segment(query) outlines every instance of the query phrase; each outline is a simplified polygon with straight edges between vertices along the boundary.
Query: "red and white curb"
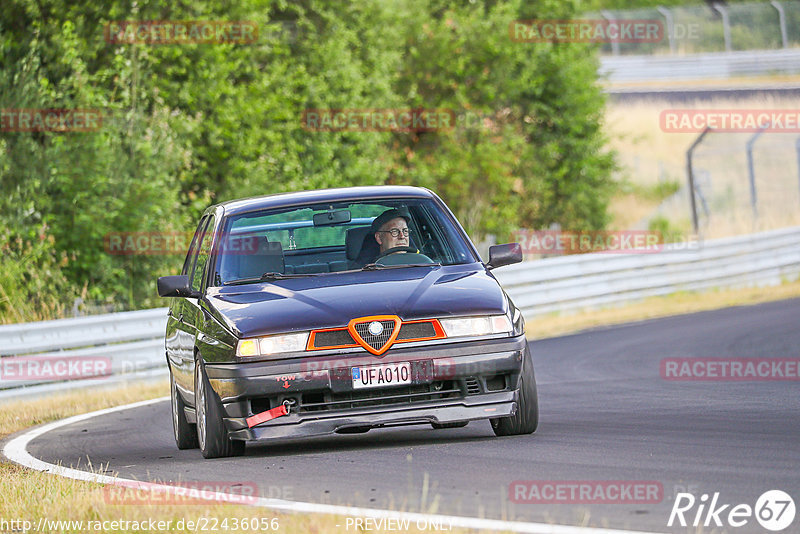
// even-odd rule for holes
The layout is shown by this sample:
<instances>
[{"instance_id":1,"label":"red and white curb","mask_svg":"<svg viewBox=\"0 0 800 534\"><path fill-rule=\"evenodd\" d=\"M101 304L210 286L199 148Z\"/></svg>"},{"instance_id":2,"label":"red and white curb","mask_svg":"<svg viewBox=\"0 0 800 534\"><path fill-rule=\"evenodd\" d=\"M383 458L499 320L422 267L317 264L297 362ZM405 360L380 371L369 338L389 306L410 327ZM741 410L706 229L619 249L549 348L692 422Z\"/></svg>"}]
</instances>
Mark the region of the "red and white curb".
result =
<instances>
[{"instance_id":1,"label":"red and white curb","mask_svg":"<svg viewBox=\"0 0 800 534\"><path fill-rule=\"evenodd\" d=\"M316 513L397 521L408 521L414 523L448 525L461 528L534 534L654 534L638 531L509 521L446 515L417 513L292 501L259 497L252 498L248 496L246 504L289 513ZM186 490L182 487L166 484L146 482L98 474L48 463L33 457L27 450L27 445L36 438L58 428L104 415L167 401L169 396L96 411L71 417L34 428L8 441L3 449L3 454L11 461L31 469L81 481L113 485L142 491L146 490L178 495ZM242 494L204 491L198 494L197 498L224 503L242 504Z\"/></svg>"}]
</instances>

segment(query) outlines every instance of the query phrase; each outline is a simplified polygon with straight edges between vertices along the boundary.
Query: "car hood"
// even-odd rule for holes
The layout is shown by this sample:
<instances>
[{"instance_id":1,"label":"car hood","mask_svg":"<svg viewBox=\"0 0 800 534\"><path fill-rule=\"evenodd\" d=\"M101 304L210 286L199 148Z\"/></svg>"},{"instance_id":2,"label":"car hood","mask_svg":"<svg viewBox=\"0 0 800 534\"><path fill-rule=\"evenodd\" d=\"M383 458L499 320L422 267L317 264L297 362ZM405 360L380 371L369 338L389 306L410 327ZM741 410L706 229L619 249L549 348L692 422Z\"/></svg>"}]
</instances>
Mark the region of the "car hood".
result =
<instances>
[{"instance_id":1,"label":"car hood","mask_svg":"<svg viewBox=\"0 0 800 534\"><path fill-rule=\"evenodd\" d=\"M495 278L480 264L427 267L411 267L373 271L338 273L209 289L207 299L216 316L240 338L319 328L346 326L351 319L371 315L394 314L405 320L451 316L505 313L508 307L505 295Z\"/></svg>"}]
</instances>

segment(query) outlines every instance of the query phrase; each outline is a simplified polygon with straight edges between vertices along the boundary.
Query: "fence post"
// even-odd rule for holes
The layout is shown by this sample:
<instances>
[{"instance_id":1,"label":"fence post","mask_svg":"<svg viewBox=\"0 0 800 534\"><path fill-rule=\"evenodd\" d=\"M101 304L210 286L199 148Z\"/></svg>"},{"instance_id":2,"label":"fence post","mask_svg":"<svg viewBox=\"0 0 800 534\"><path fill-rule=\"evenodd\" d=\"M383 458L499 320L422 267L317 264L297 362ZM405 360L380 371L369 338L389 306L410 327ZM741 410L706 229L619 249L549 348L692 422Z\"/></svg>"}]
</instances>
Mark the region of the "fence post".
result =
<instances>
[{"instance_id":1,"label":"fence post","mask_svg":"<svg viewBox=\"0 0 800 534\"><path fill-rule=\"evenodd\" d=\"M615 40L611 40L612 54L615 56L619 56L620 50L619 39ZM601 10L600 12L603 17L610 23L615 20L615 14L608 10Z\"/></svg>"},{"instance_id":2,"label":"fence post","mask_svg":"<svg viewBox=\"0 0 800 534\"><path fill-rule=\"evenodd\" d=\"M798 162L798 178L800 184L800 138L799 136L796 140L796 150Z\"/></svg>"},{"instance_id":3,"label":"fence post","mask_svg":"<svg viewBox=\"0 0 800 534\"><path fill-rule=\"evenodd\" d=\"M770 4L778 11L782 45L784 49L788 48L788 39L786 23L785 17L785 13L783 7L779 2L775 0L771 0Z\"/></svg>"},{"instance_id":4,"label":"fence post","mask_svg":"<svg viewBox=\"0 0 800 534\"><path fill-rule=\"evenodd\" d=\"M732 51L731 37L730 28L729 17L728 12L726 7L720 4L714 3L713 8L720 13L722 17L723 27L725 46L726 51L728 52Z\"/></svg>"},{"instance_id":5,"label":"fence post","mask_svg":"<svg viewBox=\"0 0 800 534\"><path fill-rule=\"evenodd\" d=\"M670 10L662 6L657 6L656 9L664 16L667 28L667 35L671 54L676 54L676 43L674 39L674 19Z\"/></svg>"},{"instance_id":6,"label":"fence post","mask_svg":"<svg viewBox=\"0 0 800 534\"><path fill-rule=\"evenodd\" d=\"M689 192L691 204L692 217L694 233L699 234L699 227L697 209L695 195L695 182L692 161L693 151L702 141L711 128L707 126L689 148L686 153L687 169Z\"/></svg>"},{"instance_id":7,"label":"fence post","mask_svg":"<svg viewBox=\"0 0 800 534\"><path fill-rule=\"evenodd\" d=\"M755 182L754 169L753 155L752 153L755 142L771 124L767 123L760 127L759 131L749 138L746 144L749 179L750 185L751 203L754 219L758 220L757 194Z\"/></svg>"}]
</instances>

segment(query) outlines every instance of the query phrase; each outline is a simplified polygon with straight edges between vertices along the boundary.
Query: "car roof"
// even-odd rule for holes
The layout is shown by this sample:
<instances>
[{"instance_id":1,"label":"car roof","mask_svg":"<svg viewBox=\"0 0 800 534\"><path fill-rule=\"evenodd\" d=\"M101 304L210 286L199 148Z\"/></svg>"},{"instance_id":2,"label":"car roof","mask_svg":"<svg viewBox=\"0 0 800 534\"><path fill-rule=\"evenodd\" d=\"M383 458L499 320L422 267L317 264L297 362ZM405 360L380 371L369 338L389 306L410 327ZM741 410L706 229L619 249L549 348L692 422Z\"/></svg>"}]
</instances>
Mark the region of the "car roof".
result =
<instances>
[{"instance_id":1,"label":"car roof","mask_svg":"<svg viewBox=\"0 0 800 534\"><path fill-rule=\"evenodd\" d=\"M386 186L369 186L338 188L282 193L228 201L209 207L208 212L222 206L226 215L234 215L255 210L277 208L314 203L353 201L367 199L418 198L435 198L434 194L428 189L418 187L390 185Z\"/></svg>"}]
</instances>

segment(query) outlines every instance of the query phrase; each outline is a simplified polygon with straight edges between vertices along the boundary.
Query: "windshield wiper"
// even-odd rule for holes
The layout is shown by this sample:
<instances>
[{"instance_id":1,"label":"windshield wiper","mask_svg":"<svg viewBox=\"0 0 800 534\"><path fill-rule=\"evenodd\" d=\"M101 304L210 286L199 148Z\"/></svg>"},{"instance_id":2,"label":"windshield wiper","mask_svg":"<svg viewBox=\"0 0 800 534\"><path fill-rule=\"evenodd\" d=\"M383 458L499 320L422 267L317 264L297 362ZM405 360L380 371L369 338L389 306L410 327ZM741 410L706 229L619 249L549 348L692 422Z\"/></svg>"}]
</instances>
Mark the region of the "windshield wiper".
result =
<instances>
[{"instance_id":1,"label":"windshield wiper","mask_svg":"<svg viewBox=\"0 0 800 534\"><path fill-rule=\"evenodd\" d=\"M400 268L409 267L440 267L442 263L420 263L408 264L386 265L374 263L371 263L364 266L361 270L366 271Z\"/></svg>"},{"instance_id":2,"label":"windshield wiper","mask_svg":"<svg viewBox=\"0 0 800 534\"><path fill-rule=\"evenodd\" d=\"M287 274L276 272L267 272L260 276L260 281L269 280L276 280L294 278L299 278L316 275L316 273L291 274Z\"/></svg>"},{"instance_id":3,"label":"windshield wiper","mask_svg":"<svg viewBox=\"0 0 800 534\"><path fill-rule=\"evenodd\" d=\"M277 280L293 278L299 278L316 275L311 273L305 274L286 274L275 272L268 272L259 277L252 277L232 280L222 283L226 286L233 285L239 285L269 280Z\"/></svg>"}]
</instances>

